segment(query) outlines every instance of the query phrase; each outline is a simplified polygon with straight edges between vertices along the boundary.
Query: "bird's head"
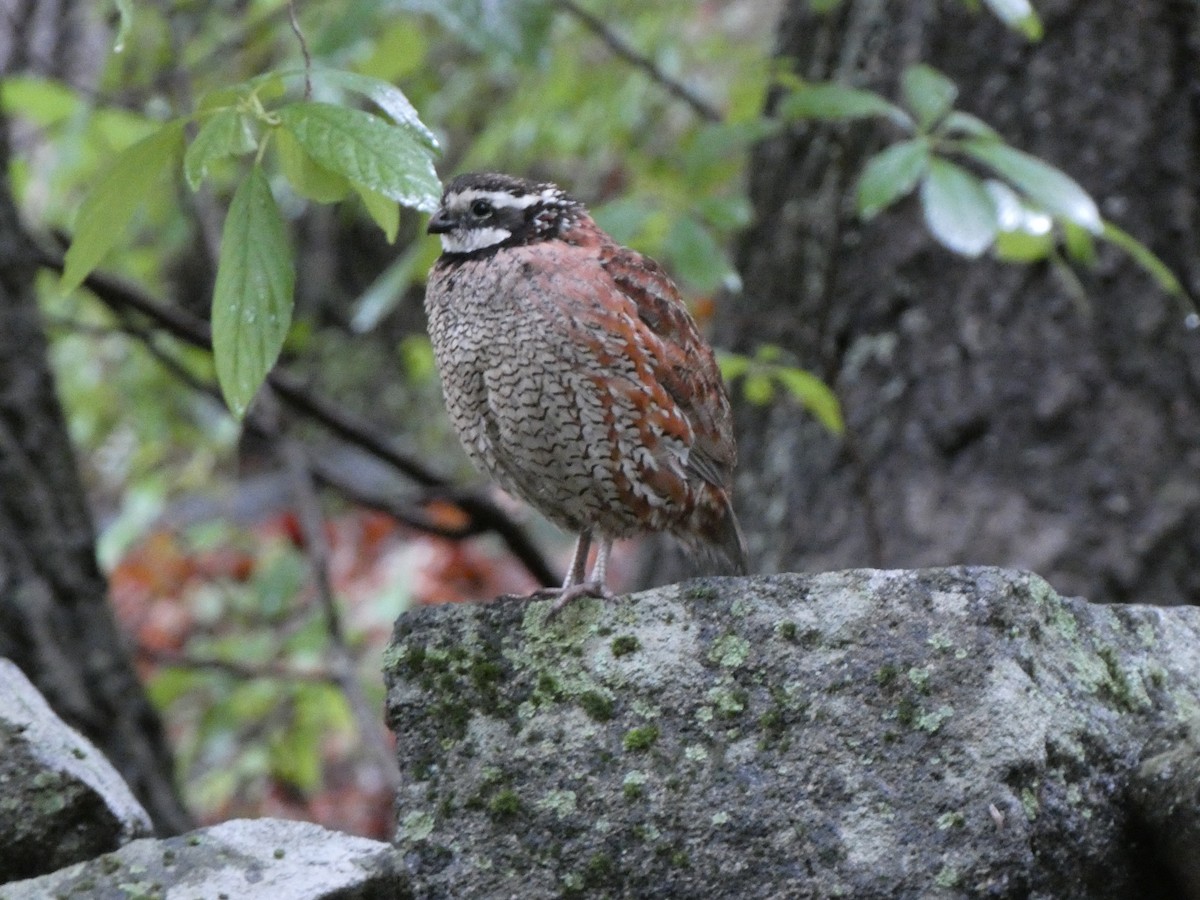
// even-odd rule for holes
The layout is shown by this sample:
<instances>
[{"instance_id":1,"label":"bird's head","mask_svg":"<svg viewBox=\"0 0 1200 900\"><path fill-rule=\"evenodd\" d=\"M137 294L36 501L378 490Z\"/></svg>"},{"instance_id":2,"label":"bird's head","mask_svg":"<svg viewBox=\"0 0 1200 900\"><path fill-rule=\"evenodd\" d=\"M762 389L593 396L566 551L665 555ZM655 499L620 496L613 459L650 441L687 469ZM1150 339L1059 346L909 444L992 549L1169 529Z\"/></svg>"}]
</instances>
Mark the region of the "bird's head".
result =
<instances>
[{"instance_id":1,"label":"bird's head","mask_svg":"<svg viewBox=\"0 0 1200 900\"><path fill-rule=\"evenodd\" d=\"M428 224L428 233L439 235L445 253L459 255L484 254L502 246L514 246L558 237L586 214L585 207L552 183L541 183L497 173L472 173L458 176L446 186L440 206Z\"/></svg>"}]
</instances>

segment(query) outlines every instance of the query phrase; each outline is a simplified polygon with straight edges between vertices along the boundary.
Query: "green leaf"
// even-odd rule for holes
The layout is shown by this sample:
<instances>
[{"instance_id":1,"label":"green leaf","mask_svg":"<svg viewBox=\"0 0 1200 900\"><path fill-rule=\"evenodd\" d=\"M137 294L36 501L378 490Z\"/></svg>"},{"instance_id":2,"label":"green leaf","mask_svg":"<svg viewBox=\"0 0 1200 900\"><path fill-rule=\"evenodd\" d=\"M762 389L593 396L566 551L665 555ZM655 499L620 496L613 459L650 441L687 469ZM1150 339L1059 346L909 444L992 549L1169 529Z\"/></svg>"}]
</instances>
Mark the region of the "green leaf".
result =
<instances>
[{"instance_id":1,"label":"green leaf","mask_svg":"<svg viewBox=\"0 0 1200 900\"><path fill-rule=\"evenodd\" d=\"M981 139L972 139L963 142L961 146L966 153L988 166L1010 182L1029 198L1050 213L1079 225L1096 235L1102 234L1103 226L1096 204L1083 188L1061 171L1037 158L1000 142Z\"/></svg>"},{"instance_id":2,"label":"green leaf","mask_svg":"<svg viewBox=\"0 0 1200 900\"><path fill-rule=\"evenodd\" d=\"M430 340L423 334L411 334L401 340L399 348L399 353L406 374L413 382L432 382L437 376L436 361Z\"/></svg>"},{"instance_id":3,"label":"green leaf","mask_svg":"<svg viewBox=\"0 0 1200 900\"><path fill-rule=\"evenodd\" d=\"M133 5L132 0L114 0L115 5L118 12L118 27L113 46L113 52L118 54L123 52L127 38L133 23Z\"/></svg>"},{"instance_id":4,"label":"green leaf","mask_svg":"<svg viewBox=\"0 0 1200 900\"><path fill-rule=\"evenodd\" d=\"M752 361L744 355L721 350L716 350L716 356L719 368L725 381L730 382L744 375L749 369Z\"/></svg>"},{"instance_id":5,"label":"green leaf","mask_svg":"<svg viewBox=\"0 0 1200 900\"><path fill-rule=\"evenodd\" d=\"M411 130L430 150L437 151L440 145L435 135L420 119L414 106L400 89L387 82L365 75L338 69L318 69L313 72L314 79L330 82L350 91L357 93L370 99L398 125Z\"/></svg>"},{"instance_id":6,"label":"green leaf","mask_svg":"<svg viewBox=\"0 0 1200 900\"><path fill-rule=\"evenodd\" d=\"M0 82L0 100L6 113L19 115L42 127L47 127L74 115L84 106L77 93L61 82L32 76L7 75Z\"/></svg>"},{"instance_id":7,"label":"green leaf","mask_svg":"<svg viewBox=\"0 0 1200 900\"><path fill-rule=\"evenodd\" d=\"M236 417L241 418L278 356L291 321L295 272L282 218L261 167L256 165L235 191L223 229L212 309L213 344L217 377L227 403Z\"/></svg>"},{"instance_id":8,"label":"green leaf","mask_svg":"<svg viewBox=\"0 0 1200 900\"><path fill-rule=\"evenodd\" d=\"M399 207L395 201L377 192L359 185L355 185L356 190L363 202L369 214L384 232L389 243L394 243L398 232L399 224Z\"/></svg>"},{"instance_id":9,"label":"green leaf","mask_svg":"<svg viewBox=\"0 0 1200 900\"><path fill-rule=\"evenodd\" d=\"M1040 19L1028 0L983 0L997 17L1009 27L1020 32L1030 41L1039 41L1043 35L1043 27Z\"/></svg>"},{"instance_id":10,"label":"green leaf","mask_svg":"<svg viewBox=\"0 0 1200 900\"><path fill-rule=\"evenodd\" d=\"M928 65L918 64L905 69L902 75L901 85L907 106L916 116L917 121L922 130L927 130L949 113L958 94L957 86L948 78Z\"/></svg>"},{"instance_id":11,"label":"green leaf","mask_svg":"<svg viewBox=\"0 0 1200 900\"><path fill-rule=\"evenodd\" d=\"M257 147L256 141L247 119L234 108L226 108L209 117L201 127L188 148L184 158L184 171L187 182L193 191L197 190L205 177L211 164L226 157L248 153Z\"/></svg>"},{"instance_id":12,"label":"green leaf","mask_svg":"<svg viewBox=\"0 0 1200 900\"><path fill-rule=\"evenodd\" d=\"M1095 243L1090 232L1071 222L1063 222L1062 227L1067 254L1072 260L1088 266L1093 265L1096 261L1096 252Z\"/></svg>"},{"instance_id":13,"label":"green leaf","mask_svg":"<svg viewBox=\"0 0 1200 900\"><path fill-rule=\"evenodd\" d=\"M958 110L952 110L942 120L936 130L939 133L949 135L960 135L990 139L1000 141L1000 135L988 124L974 115Z\"/></svg>"},{"instance_id":14,"label":"green leaf","mask_svg":"<svg viewBox=\"0 0 1200 900\"><path fill-rule=\"evenodd\" d=\"M786 120L799 120L816 119L830 121L844 121L878 116L890 119L907 128L912 128L912 121L904 111L875 93L830 82L816 83L803 83L784 98L779 107L779 116Z\"/></svg>"},{"instance_id":15,"label":"green leaf","mask_svg":"<svg viewBox=\"0 0 1200 900\"><path fill-rule=\"evenodd\" d=\"M341 175L330 171L317 163L307 154L290 132L285 129L277 129L274 134L274 143L283 173L294 191L301 196L318 203L329 203L341 201L351 193L353 187L348 179Z\"/></svg>"},{"instance_id":16,"label":"green leaf","mask_svg":"<svg viewBox=\"0 0 1200 900\"><path fill-rule=\"evenodd\" d=\"M839 400L830 387L818 377L804 370L794 367L780 366L774 374L781 384L832 433L841 436L844 432L845 426Z\"/></svg>"},{"instance_id":17,"label":"green leaf","mask_svg":"<svg viewBox=\"0 0 1200 900\"><path fill-rule=\"evenodd\" d=\"M1024 231L1001 231L997 235L993 250L995 257L1001 261L1020 263L1030 263L1045 259L1054 250L1054 240L1052 234L1048 233L1035 234Z\"/></svg>"},{"instance_id":18,"label":"green leaf","mask_svg":"<svg viewBox=\"0 0 1200 900\"><path fill-rule=\"evenodd\" d=\"M1167 265L1144 244L1114 224L1106 221L1103 228L1103 238L1124 250L1166 291L1173 296L1180 297L1186 296L1181 283Z\"/></svg>"},{"instance_id":19,"label":"green leaf","mask_svg":"<svg viewBox=\"0 0 1200 900\"><path fill-rule=\"evenodd\" d=\"M665 256L670 262L676 274L697 290L704 292L714 291L731 270L720 247L709 230L689 214L676 219L665 239L663 250Z\"/></svg>"},{"instance_id":20,"label":"green leaf","mask_svg":"<svg viewBox=\"0 0 1200 900\"><path fill-rule=\"evenodd\" d=\"M858 184L857 206L860 216L865 220L869 220L901 198L911 192L928 168L930 156L928 146L924 140L914 139L892 145L868 160Z\"/></svg>"},{"instance_id":21,"label":"green leaf","mask_svg":"<svg viewBox=\"0 0 1200 900\"><path fill-rule=\"evenodd\" d=\"M932 158L921 188L921 197L926 223L934 237L949 249L966 256L977 257L992 243L997 231L996 216L992 201L980 180L963 168L940 158Z\"/></svg>"},{"instance_id":22,"label":"green leaf","mask_svg":"<svg viewBox=\"0 0 1200 900\"><path fill-rule=\"evenodd\" d=\"M164 125L150 135L124 150L83 202L77 215L72 243L66 254L64 271L59 288L65 293L74 290L119 242L135 213L147 199L163 175L175 167L183 150L183 120L175 120Z\"/></svg>"},{"instance_id":23,"label":"green leaf","mask_svg":"<svg viewBox=\"0 0 1200 900\"><path fill-rule=\"evenodd\" d=\"M631 195L617 198L602 204L591 210L594 220L620 244L633 244L643 232L647 222L653 216L655 209L646 199Z\"/></svg>"},{"instance_id":24,"label":"green leaf","mask_svg":"<svg viewBox=\"0 0 1200 900\"><path fill-rule=\"evenodd\" d=\"M774 385L771 377L766 371L755 371L748 374L743 383L743 395L749 403L755 406L764 406L770 403L774 395Z\"/></svg>"},{"instance_id":25,"label":"green leaf","mask_svg":"<svg viewBox=\"0 0 1200 900\"><path fill-rule=\"evenodd\" d=\"M1003 261L1028 263L1046 258L1055 248L1052 218L1039 208L1030 208L1016 192L1005 183L995 179L985 181L985 187L993 203L999 232L993 250L995 256Z\"/></svg>"},{"instance_id":26,"label":"green leaf","mask_svg":"<svg viewBox=\"0 0 1200 900\"><path fill-rule=\"evenodd\" d=\"M441 186L433 167L430 149L418 141L410 129L393 125L362 111L319 102L299 102L281 107L276 113L284 127L292 133L303 148L318 164L356 184L378 192L398 202L423 212L434 212L440 199Z\"/></svg>"}]
</instances>

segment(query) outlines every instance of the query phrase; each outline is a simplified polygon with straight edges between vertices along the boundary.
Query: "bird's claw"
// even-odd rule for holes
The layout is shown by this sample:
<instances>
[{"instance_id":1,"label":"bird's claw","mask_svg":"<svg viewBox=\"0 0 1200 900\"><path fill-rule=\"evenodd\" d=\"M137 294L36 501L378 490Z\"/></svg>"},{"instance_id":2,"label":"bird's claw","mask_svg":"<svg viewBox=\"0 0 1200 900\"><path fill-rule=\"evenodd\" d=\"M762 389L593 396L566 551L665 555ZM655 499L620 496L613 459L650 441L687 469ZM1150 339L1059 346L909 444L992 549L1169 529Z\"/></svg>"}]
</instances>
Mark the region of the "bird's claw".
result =
<instances>
[{"instance_id":1,"label":"bird's claw","mask_svg":"<svg viewBox=\"0 0 1200 900\"><path fill-rule=\"evenodd\" d=\"M547 621L552 620L571 602L582 597L592 597L608 601L614 600L618 597L603 582L592 581L585 581L557 591L557 598L551 607L547 617Z\"/></svg>"}]
</instances>

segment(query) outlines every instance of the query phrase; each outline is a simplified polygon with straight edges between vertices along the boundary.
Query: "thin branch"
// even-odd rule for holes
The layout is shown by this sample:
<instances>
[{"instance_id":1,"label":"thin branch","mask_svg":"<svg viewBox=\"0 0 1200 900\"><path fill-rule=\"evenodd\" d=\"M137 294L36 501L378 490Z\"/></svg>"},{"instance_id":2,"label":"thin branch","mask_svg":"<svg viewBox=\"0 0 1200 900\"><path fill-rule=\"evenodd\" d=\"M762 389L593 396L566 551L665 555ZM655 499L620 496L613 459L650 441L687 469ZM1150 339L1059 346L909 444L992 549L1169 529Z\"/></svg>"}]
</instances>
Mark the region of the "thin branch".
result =
<instances>
[{"instance_id":1,"label":"thin branch","mask_svg":"<svg viewBox=\"0 0 1200 900\"><path fill-rule=\"evenodd\" d=\"M304 99L309 100L312 95L312 84L311 80L312 60L306 39L299 25L295 5L295 0L288 0L288 13L290 26L298 41L303 55L305 80Z\"/></svg>"},{"instance_id":2,"label":"thin branch","mask_svg":"<svg viewBox=\"0 0 1200 900\"><path fill-rule=\"evenodd\" d=\"M655 61L639 51L608 27L604 21L572 0L557 0L558 6L577 19L602 40L615 55L645 72L651 79L665 88L668 92L688 105L702 118L709 122L716 123L722 121L723 117L720 111L680 81L662 70Z\"/></svg>"}]
</instances>

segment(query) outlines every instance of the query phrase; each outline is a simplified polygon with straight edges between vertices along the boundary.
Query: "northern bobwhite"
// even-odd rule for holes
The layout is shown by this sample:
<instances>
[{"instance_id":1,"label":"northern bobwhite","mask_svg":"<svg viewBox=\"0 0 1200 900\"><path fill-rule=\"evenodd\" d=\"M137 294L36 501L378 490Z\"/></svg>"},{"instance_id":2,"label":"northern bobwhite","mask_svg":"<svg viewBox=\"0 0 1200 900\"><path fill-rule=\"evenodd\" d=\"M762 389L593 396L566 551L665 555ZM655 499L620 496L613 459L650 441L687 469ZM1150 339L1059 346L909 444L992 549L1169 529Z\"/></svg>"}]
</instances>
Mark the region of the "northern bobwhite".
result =
<instances>
[{"instance_id":1,"label":"northern bobwhite","mask_svg":"<svg viewBox=\"0 0 1200 900\"><path fill-rule=\"evenodd\" d=\"M509 492L527 501L554 523L579 535L573 559L553 611L580 595L611 596L604 579L612 540L646 532L670 532L694 549L707 549L738 573L746 570L745 545L729 498L736 453L729 400L712 351L700 335L673 282L654 261L619 245L596 225L584 205L554 185L491 173L461 175L450 182L427 231L440 235L443 251L429 274L425 303L433 348L452 422L470 459ZM588 581L584 576L592 536L599 540L599 552Z\"/></svg>"}]
</instances>

